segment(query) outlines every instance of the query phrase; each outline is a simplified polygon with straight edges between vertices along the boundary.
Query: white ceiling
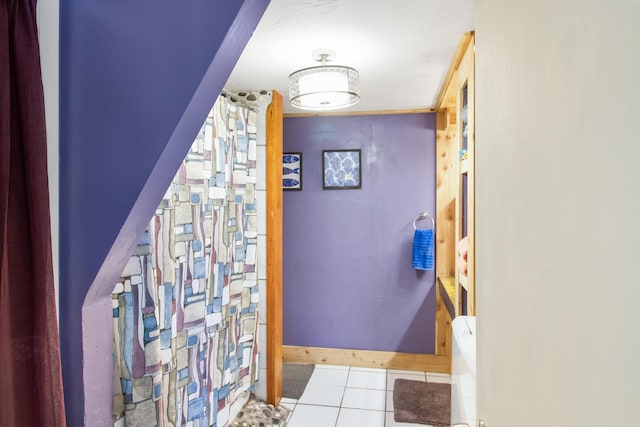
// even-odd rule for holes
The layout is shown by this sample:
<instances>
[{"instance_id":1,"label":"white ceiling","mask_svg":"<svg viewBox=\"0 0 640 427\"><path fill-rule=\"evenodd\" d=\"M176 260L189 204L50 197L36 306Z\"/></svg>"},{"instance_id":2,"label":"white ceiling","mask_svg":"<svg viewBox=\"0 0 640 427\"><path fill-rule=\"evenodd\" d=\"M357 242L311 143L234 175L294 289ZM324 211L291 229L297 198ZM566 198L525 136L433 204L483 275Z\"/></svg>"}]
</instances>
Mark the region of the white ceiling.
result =
<instances>
[{"instance_id":1,"label":"white ceiling","mask_svg":"<svg viewBox=\"0 0 640 427\"><path fill-rule=\"evenodd\" d=\"M310 58L314 49L331 49L337 53L332 64L350 66L360 71L361 103L340 111L349 112L418 109L433 107L462 33L473 30L475 0L272 0L234 69L224 89L233 92L267 89L275 89L284 96L284 113L305 113L288 104L288 75L298 69L319 64Z\"/></svg>"}]
</instances>

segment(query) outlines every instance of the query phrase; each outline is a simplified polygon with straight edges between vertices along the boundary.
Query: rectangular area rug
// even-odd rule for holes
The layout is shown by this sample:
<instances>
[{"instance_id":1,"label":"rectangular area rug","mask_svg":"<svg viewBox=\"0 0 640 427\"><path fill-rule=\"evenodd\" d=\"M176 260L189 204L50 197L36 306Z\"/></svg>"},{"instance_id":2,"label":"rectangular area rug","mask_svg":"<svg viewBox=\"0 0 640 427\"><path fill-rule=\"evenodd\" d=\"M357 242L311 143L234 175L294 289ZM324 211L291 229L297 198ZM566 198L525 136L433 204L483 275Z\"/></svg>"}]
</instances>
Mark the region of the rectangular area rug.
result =
<instances>
[{"instance_id":1,"label":"rectangular area rug","mask_svg":"<svg viewBox=\"0 0 640 427\"><path fill-rule=\"evenodd\" d=\"M298 400L302 395L311 376L314 370L315 365L287 363L283 363L282 384L282 397Z\"/></svg>"},{"instance_id":2,"label":"rectangular area rug","mask_svg":"<svg viewBox=\"0 0 640 427\"><path fill-rule=\"evenodd\" d=\"M451 384L433 383L403 379L396 379L394 385L393 397L394 411L394 420L397 422L422 424L431 425L435 427L450 427L451 411Z\"/></svg>"}]
</instances>

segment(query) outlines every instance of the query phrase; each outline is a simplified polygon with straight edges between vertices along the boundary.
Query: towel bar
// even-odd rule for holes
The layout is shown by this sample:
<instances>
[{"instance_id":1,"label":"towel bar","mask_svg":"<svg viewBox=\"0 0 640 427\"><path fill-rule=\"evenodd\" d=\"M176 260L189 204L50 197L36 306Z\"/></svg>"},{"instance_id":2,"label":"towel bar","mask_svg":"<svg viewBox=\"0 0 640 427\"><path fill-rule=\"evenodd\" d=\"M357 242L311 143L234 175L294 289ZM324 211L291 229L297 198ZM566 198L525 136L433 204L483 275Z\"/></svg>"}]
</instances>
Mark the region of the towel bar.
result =
<instances>
[{"instance_id":1,"label":"towel bar","mask_svg":"<svg viewBox=\"0 0 640 427\"><path fill-rule=\"evenodd\" d=\"M417 231L417 222L423 219L429 218L431 220L432 228L435 232L435 222L433 218L425 211L417 215L413 222L413 226Z\"/></svg>"}]
</instances>

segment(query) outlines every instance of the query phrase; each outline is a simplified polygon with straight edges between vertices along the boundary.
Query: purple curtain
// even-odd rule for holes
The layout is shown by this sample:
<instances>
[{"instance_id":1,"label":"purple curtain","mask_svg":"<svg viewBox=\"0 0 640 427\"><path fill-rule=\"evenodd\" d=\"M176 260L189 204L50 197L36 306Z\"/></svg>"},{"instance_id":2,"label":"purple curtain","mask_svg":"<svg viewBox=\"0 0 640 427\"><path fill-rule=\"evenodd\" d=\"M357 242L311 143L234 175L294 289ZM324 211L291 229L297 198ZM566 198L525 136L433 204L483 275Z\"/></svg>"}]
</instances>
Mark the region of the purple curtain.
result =
<instances>
[{"instance_id":1,"label":"purple curtain","mask_svg":"<svg viewBox=\"0 0 640 427\"><path fill-rule=\"evenodd\" d=\"M52 264L44 105L36 21L36 0L0 0L0 424L10 426L28 425L49 426L65 426L58 335Z\"/></svg>"}]
</instances>

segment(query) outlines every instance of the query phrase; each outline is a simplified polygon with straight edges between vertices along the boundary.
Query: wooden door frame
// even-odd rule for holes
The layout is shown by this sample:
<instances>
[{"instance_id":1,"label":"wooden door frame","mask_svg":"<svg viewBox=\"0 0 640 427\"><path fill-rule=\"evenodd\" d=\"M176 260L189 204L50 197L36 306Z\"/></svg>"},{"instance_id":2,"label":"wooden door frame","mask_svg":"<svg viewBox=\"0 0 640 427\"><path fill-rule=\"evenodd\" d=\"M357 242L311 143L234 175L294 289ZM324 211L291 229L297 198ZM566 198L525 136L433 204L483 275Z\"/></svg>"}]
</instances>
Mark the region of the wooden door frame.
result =
<instances>
[{"instance_id":1,"label":"wooden door frame","mask_svg":"<svg viewBox=\"0 0 640 427\"><path fill-rule=\"evenodd\" d=\"M282 200L283 196L282 185L283 122L282 97L275 89L272 93L272 101L267 110L266 118L266 222L267 240L266 244L267 260L267 293L266 297L267 321L267 343L266 376L267 402L275 406L279 405L282 394L282 251Z\"/></svg>"},{"instance_id":2,"label":"wooden door frame","mask_svg":"<svg viewBox=\"0 0 640 427\"><path fill-rule=\"evenodd\" d=\"M348 349L319 349L286 347L286 354L290 359L305 363L329 362L350 364L355 362L369 366L401 369L416 368L441 372L451 372L451 322L455 314L452 306L456 299L453 285L455 268L455 246L449 240L454 237L451 204L447 198L442 204L442 190L437 188L436 234L441 255L436 260L436 339L434 355L417 355L376 352L365 352ZM283 249L282 178L283 127L282 96L275 89L272 93L272 101L267 110L266 127L266 175L267 187L266 208L267 244L267 367L267 402L277 406L281 400L283 355L282 334L282 273ZM437 122L436 143L439 155L438 172L449 178L452 160L457 158L457 153L442 157L440 150L450 151L457 126L457 115L455 97L457 87L458 69L466 57L473 57L474 31L463 35L436 102ZM471 81L470 90L475 90ZM475 315L475 308L472 302L472 310ZM476 298L473 292L470 298ZM475 266L470 262L470 269ZM379 112L386 115L390 112Z\"/></svg>"}]
</instances>

